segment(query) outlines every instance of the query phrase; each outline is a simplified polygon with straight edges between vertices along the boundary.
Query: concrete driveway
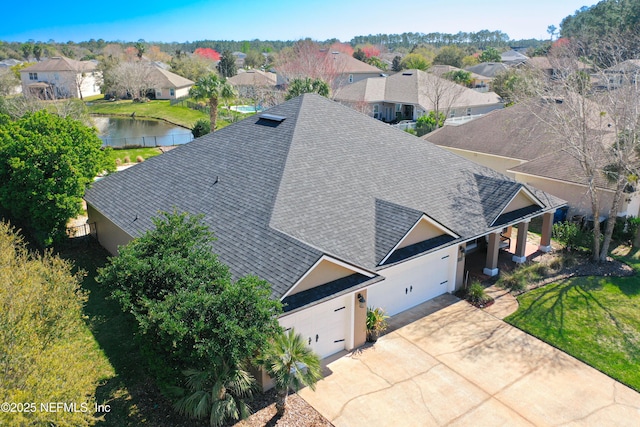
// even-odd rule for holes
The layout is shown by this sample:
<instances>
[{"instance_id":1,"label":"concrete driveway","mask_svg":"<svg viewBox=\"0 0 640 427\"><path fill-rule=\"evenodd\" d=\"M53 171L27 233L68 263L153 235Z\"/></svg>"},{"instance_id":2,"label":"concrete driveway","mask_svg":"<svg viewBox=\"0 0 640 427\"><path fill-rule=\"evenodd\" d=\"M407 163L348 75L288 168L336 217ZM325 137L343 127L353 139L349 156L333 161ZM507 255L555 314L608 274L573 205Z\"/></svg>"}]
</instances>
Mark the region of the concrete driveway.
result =
<instances>
[{"instance_id":1,"label":"concrete driveway","mask_svg":"<svg viewBox=\"0 0 640 427\"><path fill-rule=\"evenodd\" d=\"M495 317L449 295L445 295L436 299L434 304L443 308L391 332L380 338L375 345L365 347L328 363L325 370L325 378L318 383L315 392L307 388L298 392L304 399L336 426L548 426L640 426L640 394L547 344L512 327Z\"/></svg>"}]
</instances>

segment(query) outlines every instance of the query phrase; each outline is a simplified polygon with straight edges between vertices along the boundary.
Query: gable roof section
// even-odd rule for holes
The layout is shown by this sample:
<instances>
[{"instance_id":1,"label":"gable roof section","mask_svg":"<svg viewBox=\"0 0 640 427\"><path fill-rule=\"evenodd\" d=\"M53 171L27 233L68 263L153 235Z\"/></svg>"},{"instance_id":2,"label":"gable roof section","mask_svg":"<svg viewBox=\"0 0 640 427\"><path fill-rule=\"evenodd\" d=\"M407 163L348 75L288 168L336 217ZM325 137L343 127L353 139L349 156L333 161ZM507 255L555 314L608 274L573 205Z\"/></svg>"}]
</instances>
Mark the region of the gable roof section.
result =
<instances>
[{"instance_id":1,"label":"gable roof section","mask_svg":"<svg viewBox=\"0 0 640 427\"><path fill-rule=\"evenodd\" d=\"M511 168L509 172L526 174L579 184L584 184L585 180L584 175L576 158L563 150L563 146L558 141L558 136L545 131L546 127L540 117L545 114L539 105L535 114L531 112L532 107L524 104L519 104L508 108L493 111L481 117L457 126L445 126L421 137L439 146L502 157L522 161L520 165ZM611 184L601 176L597 181L597 185L602 188L608 188Z\"/></svg>"},{"instance_id":2,"label":"gable roof section","mask_svg":"<svg viewBox=\"0 0 640 427\"><path fill-rule=\"evenodd\" d=\"M342 52L334 51L327 51L327 57L336 62L336 68L337 72L345 74L346 73L351 73L355 74L362 73L382 73L382 70L376 67L357 59L352 56Z\"/></svg>"},{"instance_id":3,"label":"gable roof section","mask_svg":"<svg viewBox=\"0 0 640 427\"><path fill-rule=\"evenodd\" d=\"M193 86L195 83L192 81L162 68L156 65L152 65L152 74L154 79L159 86L166 88L170 87L177 88L181 88Z\"/></svg>"},{"instance_id":4,"label":"gable roof section","mask_svg":"<svg viewBox=\"0 0 640 427\"><path fill-rule=\"evenodd\" d=\"M469 71L479 75L493 78L499 73L504 71L508 69L506 65L500 62L486 62L482 63L469 67L465 68L466 71Z\"/></svg>"},{"instance_id":5,"label":"gable roof section","mask_svg":"<svg viewBox=\"0 0 640 427\"><path fill-rule=\"evenodd\" d=\"M440 246L445 243L452 241L460 237L450 230L423 214L421 217L383 259L380 261L379 265L383 265L392 262L396 262L418 253Z\"/></svg>"},{"instance_id":6,"label":"gable roof section","mask_svg":"<svg viewBox=\"0 0 640 427\"><path fill-rule=\"evenodd\" d=\"M440 95L440 104L449 106L453 108L462 107L500 104L500 97L493 92L481 93L464 87L430 73L419 70L405 70L387 77L372 77L340 88L335 96L335 100L354 103L359 102L383 102L419 105L426 111L435 109L433 93L437 91Z\"/></svg>"},{"instance_id":7,"label":"gable roof section","mask_svg":"<svg viewBox=\"0 0 640 427\"><path fill-rule=\"evenodd\" d=\"M94 70L97 66L97 64L91 61L78 61L64 57L52 57L43 61L42 61L20 70L22 72L59 72L64 71L85 72Z\"/></svg>"},{"instance_id":8,"label":"gable roof section","mask_svg":"<svg viewBox=\"0 0 640 427\"><path fill-rule=\"evenodd\" d=\"M507 223L513 219L511 218L516 218L523 213L527 213L527 214L539 211L544 208L544 204L534 195L524 187L520 187L505 207L501 211L492 223L491 225L501 225Z\"/></svg>"},{"instance_id":9,"label":"gable roof section","mask_svg":"<svg viewBox=\"0 0 640 427\"><path fill-rule=\"evenodd\" d=\"M253 116L94 183L85 196L86 201L131 236L138 236L152 228L151 218L161 211L180 210L202 215L218 239L213 246L221 261L229 265L235 278L253 273L272 283L274 297L281 298L325 255L366 271L375 272L381 259L390 252L424 214L438 224L458 235L460 241L483 235L491 229L491 223L521 185L506 177L316 94L306 94L267 110L269 114L287 118L283 121L273 122ZM538 196L548 210L561 205L563 201L548 195ZM338 283L342 293L359 285Z\"/></svg>"},{"instance_id":10,"label":"gable roof section","mask_svg":"<svg viewBox=\"0 0 640 427\"><path fill-rule=\"evenodd\" d=\"M444 126L422 138L440 146L488 154L525 161L535 159L543 153L552 152L557 150L553 143L552 135L545 135L540 129L539 121L534 115L530 113L525 105L520 104L506 108L492 111L481 117L458 126Z\"/></svg>"},{"instance_id":11,"label":"gable roof section","mask_svg":"<svg viewBox=\"0 0 640 427\"><path fill-rule=\"evenodd\" d=\"M236 75L227 79L227 82L235 86L275 86L277 82L277 77L274 73L266 72L259 70L248 70L244 72L240 72Z\"/></svg>"}]
</instances>

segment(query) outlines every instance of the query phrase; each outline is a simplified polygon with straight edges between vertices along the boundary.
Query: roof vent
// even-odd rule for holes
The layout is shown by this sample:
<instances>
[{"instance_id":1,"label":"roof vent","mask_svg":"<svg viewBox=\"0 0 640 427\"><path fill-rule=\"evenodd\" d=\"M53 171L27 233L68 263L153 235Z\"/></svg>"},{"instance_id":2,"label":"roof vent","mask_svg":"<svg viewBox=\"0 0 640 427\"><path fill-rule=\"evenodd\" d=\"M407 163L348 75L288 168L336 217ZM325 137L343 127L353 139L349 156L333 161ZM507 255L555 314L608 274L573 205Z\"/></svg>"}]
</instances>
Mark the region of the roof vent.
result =
<instances>
[{"instance_id":1,"label":"roof vent","mask_svg":"<svg viewBox=\"0 0 640 427\"><path fill-rule=\"evenodd\" d=\"M411 76L414 74L410 72L406 72L401 74L404 76Z\"/></svg>"}]
</instances>

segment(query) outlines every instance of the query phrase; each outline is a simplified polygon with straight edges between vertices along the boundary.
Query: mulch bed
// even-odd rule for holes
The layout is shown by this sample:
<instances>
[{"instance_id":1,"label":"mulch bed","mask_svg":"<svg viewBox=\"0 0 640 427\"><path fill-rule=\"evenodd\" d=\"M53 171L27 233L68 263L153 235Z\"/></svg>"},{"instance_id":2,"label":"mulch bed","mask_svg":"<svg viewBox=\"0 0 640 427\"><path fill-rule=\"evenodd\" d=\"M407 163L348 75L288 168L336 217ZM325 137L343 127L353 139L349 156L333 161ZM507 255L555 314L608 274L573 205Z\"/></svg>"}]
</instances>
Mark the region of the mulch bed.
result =
<instances>
[{"instance_id":1,"label":"mulch bed","mask_svg":"<svg viewBox=\"0 0 640 427\"><path fill-rule=\"evenodd\" d=\"M255 412L247 419L239 422L234 425L237 427L261 427L268 426L291 427L332 427L333 425L323 417L303 399L296 394L290 394L288 398L285 413L281 418L277 418L275 404L275 389L262 394L258 394L249 404Z\"/></svg>"}]
</instances>

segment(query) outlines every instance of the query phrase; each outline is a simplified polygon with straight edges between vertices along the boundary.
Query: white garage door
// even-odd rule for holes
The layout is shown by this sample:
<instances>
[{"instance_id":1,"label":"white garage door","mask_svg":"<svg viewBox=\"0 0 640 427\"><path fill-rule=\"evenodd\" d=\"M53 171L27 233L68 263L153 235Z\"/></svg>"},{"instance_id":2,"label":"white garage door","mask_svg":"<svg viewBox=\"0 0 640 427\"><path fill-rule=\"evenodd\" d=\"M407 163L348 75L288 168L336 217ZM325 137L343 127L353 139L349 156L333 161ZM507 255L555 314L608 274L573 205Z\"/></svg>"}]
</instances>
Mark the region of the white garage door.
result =
<instances>
[{"instance_id":1,"label":"white garage door","mask_svg":"<svg viewBox=\"0 0 640 427\"><path fill-rule=\"evenodd\" d=\"M305 338L307 344L322 358L326 357L345 349L346 342L349 336L350 308L347 302L351 300L345 296L318 305L301 311L288 316L284 316L279 319L280 325L286 329L293 328Z\"/></svg>"},{"instance_id":2,"label":"white garage door","mask_svg":"<svg viewBox=\"0 0 640 427\"><path fill-rule=\"evenodd\" d=\"M386 279L368 289L368 307L382 307L388 315L394 315L442 294L447 292L449 287L449 273L452 267L452 256L448 253L439 252L418 258L381 271L381 273Z\"/></svg>"}]
</instances>

